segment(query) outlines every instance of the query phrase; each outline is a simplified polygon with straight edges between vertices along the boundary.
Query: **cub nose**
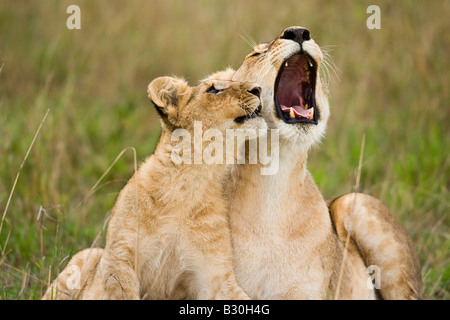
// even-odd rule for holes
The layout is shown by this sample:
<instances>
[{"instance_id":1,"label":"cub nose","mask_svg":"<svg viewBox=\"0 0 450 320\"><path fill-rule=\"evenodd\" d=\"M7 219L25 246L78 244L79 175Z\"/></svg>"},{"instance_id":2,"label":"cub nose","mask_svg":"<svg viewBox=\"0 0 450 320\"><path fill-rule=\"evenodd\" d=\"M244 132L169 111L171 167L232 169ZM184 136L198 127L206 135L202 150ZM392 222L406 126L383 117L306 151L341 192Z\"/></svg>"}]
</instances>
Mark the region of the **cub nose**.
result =
<instances>
[{"instance_id":1,"label":"cub nose","mask_svg":"<svg viewBox=\"0 0 450 320\"><path fill-rule=\"evenodd\" d=\"M261 87L257 86L258 87L255 87L250 90L248 90L248 92L258 97L259 99L261 92Z\"/></svg>"},{"instance_id":2,"label":"cub nose","mask_svg":"<svg viewBox=\"0 0 450 320\"><path fill-rule=\"evenodd\" d=\"M292 40L300 44L304 41L310 40L310 32L308 29L297 27L290 27L292 28L288 28L285 30L280 38L285 39Z\"/></svg>"}]
</instances>

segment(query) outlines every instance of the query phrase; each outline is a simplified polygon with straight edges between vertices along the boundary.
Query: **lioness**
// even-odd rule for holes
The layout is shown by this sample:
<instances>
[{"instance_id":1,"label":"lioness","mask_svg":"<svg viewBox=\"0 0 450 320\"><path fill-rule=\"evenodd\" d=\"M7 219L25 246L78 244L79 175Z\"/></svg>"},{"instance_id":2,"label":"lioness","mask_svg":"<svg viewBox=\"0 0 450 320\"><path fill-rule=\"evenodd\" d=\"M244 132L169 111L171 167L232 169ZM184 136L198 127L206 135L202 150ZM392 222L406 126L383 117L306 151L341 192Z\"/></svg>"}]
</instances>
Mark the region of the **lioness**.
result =
<instances>
[{"instance_id":1,"label":"lioness","mask_svg":"<svg viewBox=\"0 0 450 320\"><path fill-rule=\"evenodd\" d=\"M256 82L262 86L263 116L269 128L279 130L279 171L274 175L260 175L260 164L252 165L247 164L235 167L226 185L235 262L235 271L239 283L252 298L261 299L372 299L376 298L393 299L416 299L421 297L422 286L419 261L412 242L385 206L375 198L362 194L348 194L326 203L306 167L308 149L324 135L329 113L328 96L319 74L323 57L321 50L311 37L307 29L299 27L289 27L269 43L257 45L247 56L237 71L231 69L211 75L208 79L226 79ZM372 265L378 268L380 290L374 290L368 282L369 274L367 268ZM345 245L347 242L347 256L343 259Z\"/></svg>"},{"instance_id":2,"label":"lioness","mask_svg":"<svg viewBox=\"0 0 450 320\"><path fill-rule=\"evenodd\" d=\"M88 249L77 254L48 290L44 297L49 300L58 288L67 289L67 274L74 265L81 268L82 285L80 291L59 292L58 298L111 299L249 299L248 295L238 286L233 270L231 241L227 217L226 205L223 198L222 182L227 166L220 161L208 165L194 163L192 154L183 162L175 164L172 152L179 142L179 136L175 140L172 134L179 128L185 129L194 137L195 121L201 121L203 130L213 129L223 134L229 129L266 128L265 122L260 116L260 88L250 83L210 80L191 88L184 80L168 77L153 80L148 88L148 93L160 116L162 127L162 134L154 154L145 161L119 194L108 226L106 246L103 251ZM208 144L203 144L202 154Z\"/></svg>"}]
</instances>

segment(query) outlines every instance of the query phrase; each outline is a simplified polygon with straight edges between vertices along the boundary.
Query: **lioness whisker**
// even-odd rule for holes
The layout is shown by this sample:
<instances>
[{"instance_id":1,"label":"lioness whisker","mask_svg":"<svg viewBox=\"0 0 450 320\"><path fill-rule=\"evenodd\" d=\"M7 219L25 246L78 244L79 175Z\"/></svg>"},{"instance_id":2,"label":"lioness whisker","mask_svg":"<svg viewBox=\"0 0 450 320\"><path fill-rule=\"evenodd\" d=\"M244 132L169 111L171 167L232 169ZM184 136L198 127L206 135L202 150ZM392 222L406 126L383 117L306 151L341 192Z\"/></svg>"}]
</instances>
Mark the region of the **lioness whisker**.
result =
<instances>
[{"instance_id":1,"label":"lioness whisker","mask_svg":"<svg viewBox=\"0 0 450 320\"><path fill-rule=\"evenodd\" d=\"M253 39L252 38L248 32L242 29L241 29L243 33L244 34L240 33L240 37L252 48L253 48L258 45L257 44L255 40Z\"/></svg>"}]
</instances>

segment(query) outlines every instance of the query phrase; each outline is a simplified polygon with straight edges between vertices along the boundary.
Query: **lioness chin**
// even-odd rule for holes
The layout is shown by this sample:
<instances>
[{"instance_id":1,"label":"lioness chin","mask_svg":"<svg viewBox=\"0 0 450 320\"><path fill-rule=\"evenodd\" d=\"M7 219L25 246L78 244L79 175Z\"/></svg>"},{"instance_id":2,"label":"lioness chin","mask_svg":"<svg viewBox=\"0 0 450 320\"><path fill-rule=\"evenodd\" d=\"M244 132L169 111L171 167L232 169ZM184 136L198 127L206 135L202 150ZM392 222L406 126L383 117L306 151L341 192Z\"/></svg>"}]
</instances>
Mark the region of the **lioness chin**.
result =
<instances>
[{"instance_id":1,"label":"lioness chin","mask_svg":"<svg viewBox=\"0 0 450 320\"><path fill-rule=\"evenodd\" d=\"M206 79L223 79L243 81L254 81L262 86L263 116L269 128L279 130L279 171L274 175L263 176L259 173L261 164L236 166L226 184L226 196L230 212L230 223L233 242L236 275L239 283L253 299L323 299L327 297L334 299L416 299L421 297L422 286L419 261L412 242L385 206L375 198L362 194L348 194L326 203L306 167L308 150L324 135L329 113L328 97L319 73L323 57L321 50L311 37L307 29L299 27L289 27L271 42L256 46L236 71L230 69L212 75ZM368 268L374 264L381 272L381 283L378 289L368 284Z\"/></svg>"}]
</instances>

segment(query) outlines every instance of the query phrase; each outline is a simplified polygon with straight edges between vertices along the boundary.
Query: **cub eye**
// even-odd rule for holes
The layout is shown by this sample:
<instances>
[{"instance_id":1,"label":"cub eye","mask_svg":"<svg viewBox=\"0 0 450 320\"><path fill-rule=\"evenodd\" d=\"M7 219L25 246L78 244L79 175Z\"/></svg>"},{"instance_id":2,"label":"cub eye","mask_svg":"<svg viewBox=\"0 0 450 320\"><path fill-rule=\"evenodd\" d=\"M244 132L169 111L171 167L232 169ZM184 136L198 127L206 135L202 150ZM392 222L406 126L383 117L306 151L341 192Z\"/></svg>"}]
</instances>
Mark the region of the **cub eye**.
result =
<instances>
[{"instance_id":1,"label":"cub eye","mask_svg":"<svg viewBox=\"0 0 450 320\"><path fill-rule=\"evenodd\" d=\"M210 87L205 91L208 93L213 94L217 94L225 90L221 89L217 89L213 86L212 86Z\"/></svg>"}]
</instances>

